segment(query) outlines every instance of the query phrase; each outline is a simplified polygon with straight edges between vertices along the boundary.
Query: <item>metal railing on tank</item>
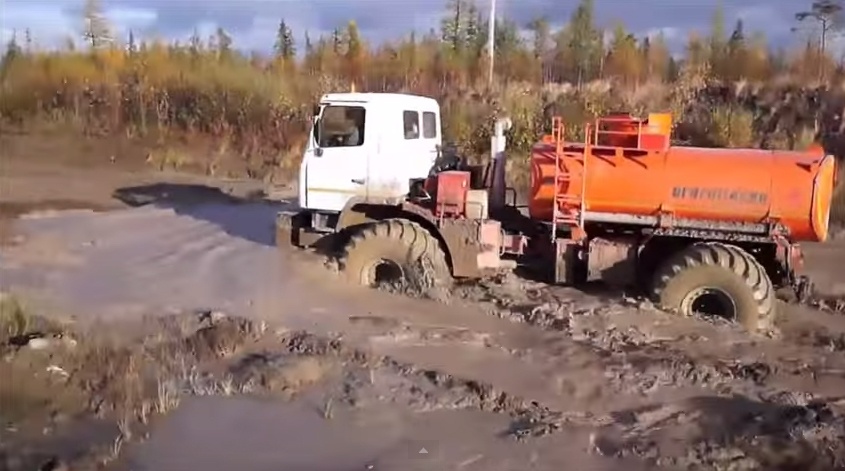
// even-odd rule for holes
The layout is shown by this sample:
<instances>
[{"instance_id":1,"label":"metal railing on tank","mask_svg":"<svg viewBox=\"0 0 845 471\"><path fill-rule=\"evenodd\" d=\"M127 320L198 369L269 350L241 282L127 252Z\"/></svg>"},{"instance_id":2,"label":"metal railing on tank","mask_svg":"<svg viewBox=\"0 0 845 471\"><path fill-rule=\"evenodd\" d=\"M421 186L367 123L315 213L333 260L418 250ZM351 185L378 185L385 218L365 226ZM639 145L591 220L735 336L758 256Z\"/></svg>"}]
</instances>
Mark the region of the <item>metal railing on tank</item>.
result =
<instances>
[{"instance_id":1,"label":"metal railing on tank","mask_svg":"<svg viewBox=\"0 0 845 471\"><path fill-rule=\"evenodd\" d=\"M591 144L596 147L629 149L630 150L667 150L670 143L672 120L671 113L650 113L647 119L636 118L629 114L620 113L595 119L592 133L587 133L591 138Z\"/></svg>"}]
</instances>

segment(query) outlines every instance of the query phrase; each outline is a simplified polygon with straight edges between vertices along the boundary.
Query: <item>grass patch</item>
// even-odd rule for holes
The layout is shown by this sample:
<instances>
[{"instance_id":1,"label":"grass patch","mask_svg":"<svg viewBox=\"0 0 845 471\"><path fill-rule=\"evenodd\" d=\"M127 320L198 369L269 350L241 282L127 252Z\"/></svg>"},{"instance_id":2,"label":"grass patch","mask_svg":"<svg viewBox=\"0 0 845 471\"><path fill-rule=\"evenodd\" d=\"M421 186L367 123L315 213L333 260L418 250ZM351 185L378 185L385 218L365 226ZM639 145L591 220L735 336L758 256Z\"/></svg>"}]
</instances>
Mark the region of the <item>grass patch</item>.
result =
<instances>
[{"instance_id":1,"label":"grass patch","mask_svg":"<svg viewBox=\"0 0 845 471\"><path fill-rule=\"evenodd\" d=\"M4 344L8 343L9 339L21 336L25 334L29 328L30 322L29 316L25 312L23 307L17 298L7 294L3 293L0 296L0 343Z\"/></svg>"}]
</instances>

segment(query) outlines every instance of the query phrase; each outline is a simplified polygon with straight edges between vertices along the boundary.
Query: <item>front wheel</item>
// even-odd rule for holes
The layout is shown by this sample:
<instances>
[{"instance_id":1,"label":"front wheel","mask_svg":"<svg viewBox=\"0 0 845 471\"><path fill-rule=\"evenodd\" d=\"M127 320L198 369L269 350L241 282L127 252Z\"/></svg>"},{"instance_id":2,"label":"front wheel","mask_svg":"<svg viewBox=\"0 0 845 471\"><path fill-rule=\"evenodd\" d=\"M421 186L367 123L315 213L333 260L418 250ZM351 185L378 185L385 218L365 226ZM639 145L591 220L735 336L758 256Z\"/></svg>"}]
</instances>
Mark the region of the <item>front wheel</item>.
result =
<instances>
[{"instance_id":1,"label":"front wheel","mask_svg":"<svg viewBox=\"0 0 845 471\"><path fill-rule=\"evenodd\" d=\"M739 323L749 330L768 330L773 326L776 314L776 300L774 287L763 266L747 252L736 246L713 242L693 244L666 260L654 275L652 294L659 307L686 316L700 314L720 316Z\"/></svg>"},{"instance_id":2,"label":"front wheel","mask_svg":"<svg viewBox=\"0 0 845 471\"><path fill-rule=\"evenodd\" d=\"M451 274L442 249L439 242L431 233L415 222L402 219L390 219L369 224L354 234L346 245L339 264L341 270L349 281L368 287L396 284L424 292L431 288L447 284L451 279Z\"/></svg>"}]
</instances>

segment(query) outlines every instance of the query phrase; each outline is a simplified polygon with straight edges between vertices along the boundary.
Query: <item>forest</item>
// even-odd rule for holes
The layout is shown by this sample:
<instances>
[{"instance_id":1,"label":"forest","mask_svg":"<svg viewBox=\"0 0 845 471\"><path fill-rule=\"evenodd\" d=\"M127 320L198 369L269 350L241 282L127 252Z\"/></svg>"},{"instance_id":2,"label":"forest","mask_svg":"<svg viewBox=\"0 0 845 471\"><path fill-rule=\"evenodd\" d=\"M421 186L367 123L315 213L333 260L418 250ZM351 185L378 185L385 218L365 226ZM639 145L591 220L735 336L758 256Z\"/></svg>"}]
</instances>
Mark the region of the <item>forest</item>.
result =
<instances>
[{"instance_id":1,"label":"forest","mask_svg":"<svg viewBox=\"0 0 845 471\"><path fill-rule=\"evenodd\" d=\"M675 143L704 146L800 148L819 138L835 144L841 132L843 63L819 38L819 28L829 37L839 30L840 5L830 0L816 1L795 14L795 23L808 30L789 48L773 48L763 32L747 31L741 20L729 25L721 8L715 8L707 31L689 33L682 54L672 54L664 36L638 37L621 24L597 24L593 0L581 0L564 26L556 31L544 17L522 26L501 18L496 26L493 82L488 78L487 21L473 0L450 0L440 26L424 35L410 34L401 40L375 45L362 36L354 20L338 26L330 36L310 37L307 31L292 31L281 17L272 54L244 54L224 29L207 38L196 35L184 43L137 37L116 38L99 2L88 0L84 14L85 31L58 49L37 48L28 31L18 32L6 46L0 66L0 119L4 133L59 130L92 139L116 137L152 144L149 159L157 165L219 173L228 159L253 178L294 171L306 139L311 106L323 92L351 90L405 92L435 97L442 105L445 137L471 158L483 158L489 144L490 125L497 116L509 115L515 124L508 139L517 181L529 148L548 128L551 115L563 115L572 138L577 138L582 123L606 111L673 112Z\"/></svg>"}]
</instances>

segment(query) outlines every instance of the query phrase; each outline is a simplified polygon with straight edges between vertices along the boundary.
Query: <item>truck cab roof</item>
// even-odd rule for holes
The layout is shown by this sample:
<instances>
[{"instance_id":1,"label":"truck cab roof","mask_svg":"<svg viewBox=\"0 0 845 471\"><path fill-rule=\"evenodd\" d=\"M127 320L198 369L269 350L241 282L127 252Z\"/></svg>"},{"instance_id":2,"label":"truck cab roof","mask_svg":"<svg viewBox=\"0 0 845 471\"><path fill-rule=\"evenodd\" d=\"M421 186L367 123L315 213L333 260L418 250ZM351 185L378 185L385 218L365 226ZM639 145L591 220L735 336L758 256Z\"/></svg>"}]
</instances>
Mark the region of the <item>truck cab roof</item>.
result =
<instances>
[{"instance_id":1,"label":"truck cab roof","mask_svg":"<svg viewBox=\"0 0 845 471\"><path fill-rule=\"evenodd\" d=\"M358 103L384 103L389 102L396 105L401 104L415 105L420 106L425 104L427 108L438 105L437 101L433 98L417 95L410 94L390 93L350 92L348 93L334 93L324 94L321 98L321 102L326 102L335 103L339 102Z\"/></svg>"}]
</instances>

